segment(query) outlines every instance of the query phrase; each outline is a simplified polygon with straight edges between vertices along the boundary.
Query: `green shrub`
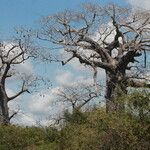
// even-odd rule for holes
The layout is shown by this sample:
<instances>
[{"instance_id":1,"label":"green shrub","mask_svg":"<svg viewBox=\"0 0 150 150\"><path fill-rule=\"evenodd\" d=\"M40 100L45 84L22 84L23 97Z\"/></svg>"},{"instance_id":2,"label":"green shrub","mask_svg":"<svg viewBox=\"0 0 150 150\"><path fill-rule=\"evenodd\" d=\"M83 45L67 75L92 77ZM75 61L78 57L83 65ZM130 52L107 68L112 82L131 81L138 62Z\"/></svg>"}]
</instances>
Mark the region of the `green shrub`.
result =
<instances>
[{"instance_id":1,"label":"green shrub","mask_svg":"<svg viewBox=\"0 0 150 150\"><path fill-rule=\"evenodd\" d=\"M71 120L74 116L69 115L70 122L68 122L66 126L60 131L61 137L59 143L60 149L67 150L124 150L128 149L135 150L148 150L150 146L150 125L149 116L150 104L149 106L150 98L150 93L136 92L129 95L122 97L118 101L126 103L126 111L124 112L109 114L107 114L103 108L95 109L89 112L82 112L83 114L79 116L86 116L86 119L80 117L80 123Z\"/></svg>"},{"instance_id":2,"label":"green shrub","mask_svg":"<svg viewBox=\"0 0 150 150\"><path fill-rule=\"evenodd\" d=\"M29 149L29 147L35 147L48 144L49 143L54 141L55 140L54 136L55 138L56 131L52 130L51 128L47 129L44 129L36 127L27 127L25 128L17 126L0 126L0 150L14 150L25 149ZM49 134L50 132L51 129L51 134ZM47 134L47 130L49 131Z\"/></svg>"},{"instance_id":3,"label":"green shrub","mask_svg":"<svg viewBox=\"0 0 150 150\"><path fill-rule=\"evenodd\" d=\"M110 114L106 113L105 108L94 108L88 112L77 111L72 113L66 111L64 115L65 119L65 124L62 128L58 130L55 128L49 127L45 128L33 127L6 126L0 126L0 150L128 150L149 150L150 144L150 118L149 114L150 108L150 93L136 92L122 97L117 102L125 102L126 106L126 111L117 113Z\"/></svg>"}]
</instances>

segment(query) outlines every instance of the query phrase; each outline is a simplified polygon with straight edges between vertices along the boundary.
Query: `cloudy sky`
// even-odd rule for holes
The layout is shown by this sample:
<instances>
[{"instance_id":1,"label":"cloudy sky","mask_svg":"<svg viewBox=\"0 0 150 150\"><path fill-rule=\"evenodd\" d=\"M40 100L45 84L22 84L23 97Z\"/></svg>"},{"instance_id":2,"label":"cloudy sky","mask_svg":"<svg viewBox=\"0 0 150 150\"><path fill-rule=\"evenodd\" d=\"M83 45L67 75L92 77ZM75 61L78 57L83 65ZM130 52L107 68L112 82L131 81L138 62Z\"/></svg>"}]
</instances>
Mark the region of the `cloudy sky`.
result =
<instances>
[{"instance_id":1,"label":"cloudy sky","mask_svg":"<svg viewBox=\"0 0 150 150\"><path fill-rule=\"evenodd\" d=\"M129 2L131 6L132 5L134 7L140 7L146 9L148 9L149 11L150 7L150 1L148 0L127 0L128 4Z\"/></svg>"},{"instance_id":2,"label":"cloudy sky","mask_svg":"<svg viewBox=\"0 0 150 150\"><path fill-rule=\"evenodd\" d=\"M38 73L38 74L48 78L52 81L53 87L46 90L44 89L38 92L40 93L35 93L28 95L24 95L9 104L10 108L10 111L19 110L20 113L12 120L15 123L29 125L35 125L37 121L41 120L42 124L46 124L48 122L47 119L50 115L50 114L54 114L61 111L65 107L62 105L57 103L57 107L54 107L54 102L56 98L55 94L59 87L77 82L92 82L92 75L91 70L87 68L83 68L75 59L67 66L63 67L59 64L52 64L42 63L36 62L38 63L27 62L21 65L16 68L19 72L27 73ZM9 38L14 35L14 28L22 26L28 28L33 27L31 28L36 28L41 17L61 11L67 9L78 9L82 3L87 2L99 3L100 0L0 0L1 4L0 5L0 39L5 39ZM100 3L118 3L121 5L131 5L133 8L140 7L147 9L150 9L150 0L106 0ZM9 86L7 89L9 95L13 95L13 93L18 89L14 86L17 81L13 80L8 82ZM99 76L105 78L103 71L99 71Z\"/></svg>"}]
</instances>

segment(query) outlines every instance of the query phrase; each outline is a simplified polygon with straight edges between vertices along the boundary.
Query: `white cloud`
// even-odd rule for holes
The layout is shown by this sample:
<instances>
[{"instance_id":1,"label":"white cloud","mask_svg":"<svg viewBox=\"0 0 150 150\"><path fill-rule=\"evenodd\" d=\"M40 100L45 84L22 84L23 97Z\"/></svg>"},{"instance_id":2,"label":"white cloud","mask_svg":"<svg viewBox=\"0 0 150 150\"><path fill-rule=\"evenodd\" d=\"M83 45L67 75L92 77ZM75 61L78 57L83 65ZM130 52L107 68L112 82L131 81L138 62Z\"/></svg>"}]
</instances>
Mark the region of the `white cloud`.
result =
<instances>
[{"instance_id":1,"label":"white cloud","mask_svg":"<svg viewBox=\"0 0 150 150\"><path fill-rule=\"evenodd\" d=\"M24 126L37 126L39 125L38 123L40 120L40 125L41 125L44 126L51 124L52 120L46 117L50 116L49 115L54 113L54 111L51 111L52 105L52 101L54 97L54 95L53 95L56 91L58 89L54 88L52 90L48 92L49 91L42 91L39 93L32 96L30 101L25 105L27 106L23 105L20 101L17 100L21 100L20 99L12 101L9 102L9 111L11 116L14 112L18 112L17 113L11 120L11 123L14 124L16 124ZM8 90L9 95L13 95L14 93L11 91L13 90ZM25 109L23 108L26 107Z\"/></svg>"},{"instance_id":2,"label":"white cloud","mask_svg":"<svg viewBox=\"0 0 150 150\"><path fill-rule=\"evenodd\" d=\"M150 10L150 1L148 0L126 0L134 7L132 8L138 7Z\"/></svg>"},{"instance_id":3,"label":"white cloud","mask_svg":"<svg viewBox=\"0 0 150 150\"><path fill-rule=\"evenodd\" d=\"M20 110L20 105L21 105L20 103L21 97L16 98L15 100L8 102L8 104L10 116L16 112L18 113L11 119L11 123L13 124L17 124L25 126L30 126L35 125L36 122L35 119L34 119L32 114L25 113L24 114L22 110ZM16 93L12 91L14 90L8 89L6 90L8 95L11 96L12 96Z\"/></svg>"},{"instance_id":4,"label":"white cloud","mask_svg":"<svg viewBox=\"0 0 150 150\"><path fill-rule=\"evenodd\" d=\"M16 93L12 92L14 91L12 90L8 88L7 87L6 91L8 95L8 96L12 96Z\"/></svg>"},{"instance_id":5,"label":"white cloud","mask_svg":"<svg viewBox=\"0 0 150 150\"><path fill-rule=\"evenodd\" d=\"M85 76L81 74L77 74L76 72L72 72L68 70L66 71L61 70L63 71L58 71L56 78L56 82L61 86L71 86L76 83L78 84L81 83L90 83L90 85L93 81L93 79L89 77L89 74L88 77L85 77Z\"/></svg>"},{"instance_id":6,"label":"white cloud","mask_svg":"<svg viewBox=\"0 0 150 150\"><path fill-rule=\"evenodd\" d=\"M73 67L74 70L79 71L83 71L81 72L85 71L88 71L88 67L86 67L82 64L81 64L77 58L75 58L69 62L69 64L72 68Z\"/></svg>"},{"instance_id":7,"label":"white cloud","mask_svg":"<svg viewBox=\"0 0 150 150\"><path fill-rule=\"evenodd\" d=\"M32 63L28 60L29 61L26 61L18 65L14 66L14 69L17 71L15 72L19 72L21 74L27 74L25 75L33 74L33 67Z\"/></svg>"},{"instance_id":8,"label":"white cloud","mask_svg":"<svg viewBox=\"0 0 150 150\"><path fill-rule=\"evenodd\" d=\"M11 72L13 75L13 79L16 78L14 79L19 79L17 78L21 75L20 74L28 75L33 73L33 68L32 63L28 60L27 60L23 62L18 64L12 65L11 64L11 69L8 71ZM4 61L8 61L15 57L22 52L20 48L17 45L17 44L10 42L3 42L3 48L2 46L1 51L3 58L4 59L6 60ZM21 61L23 60L22 55L21 56L16 58L14 61L16 62ZM27 55L28 54L24 54L25 59ZM0 60L0 65L2 65L2 63ZM15 47L16 46L18 47ZM13 48L14 47L16 48Z\"/></svg>"},{"instance_id":9,"label":"white cloud","mask_svg":"<svg viewBox=\"0 0 150 150\"><path fill-rule=\"evenodd\" d=\"M29 101L29 109L31 113L40 115L44 115L48 113L48 108L51 104L51 99L54 97L50 94L52 93L42 93L42 90L41 92L35 95L33 95L31 101Z\"/></svg>"},{"instance_id":10,"label":"white cloud","mask_svg":"<svg viewBox=\"0 0 150 150\"><path fill-rule=\"evenodd\" d=\"M62 71L58 71L56 77L56 82L61 85L66 85L72 82L73 78L73 74L69 71L64 71L60 70Z\"/></svg>"},{"instance_id":11,"label":"white cloud","mask_svg":"<svg viewBox=\"0 0 150 150\"><path fill-rule=\"evenodd\" d=\"M11 116L14 112L15 112L19 110L19 102L21 98L22 97L17 97L15 100L11 101L8 102L9 112ZM7 88L6 91L8 95L8 96L12 96L16 94L15 93L13 90Z\"/></svg>"},{"instance_id":12,"label":"white cloud","mask_svg":"<svg viewBox=\"0 0 150 150\"><path fill-rule=\"evenodd\" d=\"M56 93L57 95L57 91L62 87L55 87L49 90L41 91L41 92L36 94L32 96L31 101L30 100L28 104L29 108L29 111L33 114L44 116L45 115L49 115L49 113L53 113L54 112L50 112L52 108L51 108L53 104L57 98Z\"/></svg>"},{"instance_id":13,"label":"white cloud","mask_svg":"<svg viewBox=\"0 0 150 150\"><path fill-rule=\"evenodd\" d=\"M58 118L59 114L61 114L64 109L65 109L65 105L62 104L64 103L59 103L57 100L57 96L58 90L62 87L55 87L50 90L42 91L39 93L32 96L31 101L29 101L28 106L28 110L30 114L31 115L26 115L31 117L25 117L26 120L29 119L31 120L30 123L36 122L35 126L36 125L38 125L37 123L38 121L39 125L46 126L51 124L54 120L52 119L57 118ZM24 114L26 114L25 112ZM18 119L17 117L16 119Z\"/></svg>"}]
</instances>

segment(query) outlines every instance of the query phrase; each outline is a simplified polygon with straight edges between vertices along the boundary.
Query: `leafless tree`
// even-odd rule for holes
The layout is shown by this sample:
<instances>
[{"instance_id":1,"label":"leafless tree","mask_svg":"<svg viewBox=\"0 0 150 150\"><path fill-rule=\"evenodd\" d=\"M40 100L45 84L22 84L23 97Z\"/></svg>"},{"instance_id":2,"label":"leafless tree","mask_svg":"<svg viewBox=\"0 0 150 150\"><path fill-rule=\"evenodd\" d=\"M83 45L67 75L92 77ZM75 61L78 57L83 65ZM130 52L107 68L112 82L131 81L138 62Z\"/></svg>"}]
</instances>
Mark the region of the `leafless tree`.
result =
<instances>
[{"instance_id":1,"label":"leafless tree","mask_svg":"<svg viewBox=\"0 0 150 150\"><path fill-rule=\"evenodd\" d=\"M45 17L42 21L42 25L41 33L38 34L38 38L53 43L52 45L58 45L63 47L65 51L72 56L68 59L62 62L63 66L74 58L77 58L81 64L84 64L96 69L97 68L101 68L105 70L106 74L106 92L105 96L106 100L106 110L109 112L125 109L123 105L116 103L116 99L121 95L127 93L127 87L131 86L136 87L150 87L150 84L146 84L145 80L140 80L129 77L127 72L131 71L135 66L136 62L143 59L139 56L144 56L145 66L146 68L146 59L149 51L150 43L150 10L138 10L132 11L132 9L128 8L121 7L116 5L101 6L89 4L85 4L82 11L66 11L50 16Z\"/></svg>"},{"instance_id":2,"label":"leafless tree","mask_svg":"<svg viewBox=\"0 0 150 150\"><path fill-rule=\"evenodd\" d=\"M9 115L9 113L8 102L9 102L15 99L21 95L22 94L26 92L30 93L27 87L29 86L26 86L32 83L30 81L30 83L26 80L22 78L22 84L19 91L14 95L10 97L7 93L7 83L6 81L10 78L15 76L13 69L14 67L28 60L33 55L30 55L31 49L32 48L30 40L29 41L30 36L28 35L19 34L19 36L13 40L11 41L1 41L0 46L0 124L6 124L6 125L10 123L10 119L14 117L14 114L15 116L17 112L15 112L11 115Z\"/></svg>"},{"instance_id":3,"label":"leafless tree","mask_svg":"<svg viewBox=\"0 0 150 150\"><path fill-rule=\"evenodd\" d=\"M59 90L57 94L58 96L58 101L60 101L67 104L69 108L71 106L72 111L81 111L81 109L95 98L97 98L99 96L95 90L95 87L90 85L77 85L75 86L67 86L62 89Z\"/></svg>"},{"instance_id":4,"label":"leafless tree","mask_svg":"<svg viewBox=\"0 0 150 150\"><path fill-rule=\"evenodd\" d=\"M56 120L55 121L55 125L56 124L62 125L63 120L65 124L66 121L76 121L81 119L82 113L83 112L90 109L89 108L89 107L92 108L92 105L95 106L96 98L99 98L97 97L101 96L96 90L94 85L88 84L83 84L79 83L81 84L75 84L68 86L64 86L64 87L59 89L57 92L56 97L57 95L57 102L55 103L60 103L65 106L65 110L63 110L63 113L59 114L60 115L52 119Z\"/></svg>"}]
</instances>

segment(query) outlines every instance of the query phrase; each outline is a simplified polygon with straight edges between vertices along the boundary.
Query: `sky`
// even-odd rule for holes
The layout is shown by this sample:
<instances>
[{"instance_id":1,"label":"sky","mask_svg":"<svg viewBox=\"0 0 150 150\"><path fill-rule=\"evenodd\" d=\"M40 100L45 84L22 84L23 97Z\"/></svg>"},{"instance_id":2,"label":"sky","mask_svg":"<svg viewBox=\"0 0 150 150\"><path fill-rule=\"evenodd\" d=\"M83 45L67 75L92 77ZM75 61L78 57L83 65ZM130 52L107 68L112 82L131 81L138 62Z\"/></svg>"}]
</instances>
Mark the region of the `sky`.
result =
<instances>
[{"instance_id":1,"label":"sky","mask_svg":"<svg viewBox=\"0 0 150 150\"><path fill-rule=\"evenodd\" d=\"M64 106L60 104L57 105L57 107L52 107L55 99L55 92L60 86L79 81L86 82L92 82L92 75L90 70L81 66L77 61L71 62L71 64L67 66L63 67L59 64L55 64L39 63L33 63L29 61L23 64L16 69L22 72L27 72L32 74L34 72L47 77L52 81L54 86L47 90L42 89L39 93L35 93L29 96L25 94L9 104L10 110L21 109L20 114L14 118L13 123L23 124L28 125L35 125L37 121L42 120L43 125L47 123L47 118L51 113L55 113L60 111L60 110L64 109ZM62 11L66 9L79 9L82 3L88 2L105 4L110 3L116 3L122 5L131 5L133 8L138 7L142 7L150 10L150 1L148 0L102 0L44 0L0 0L0 39L8 39L12 37L15 33L13 28L20 27L33 28L37 28L39 24L39 20L43 17L52 14ZM15 84L15 80L9 83L8 92L10 96L15 92L16 88L12 85ZM101 71L99 76L104 78L104 73L105 72ZM41 93L44 93L44 97L41 96Z\"/></svg>"},{"instance_id":2,"label":"sky","mask_svg":"<svg viewBox=\"0 0 150 150\"><path fill-rule=\"evenodd\" d=\"M98 2L104 3L108 3L113 2L121 4L123 4L122 0L120 2L111 0L105 0L104 2L99 0L0 0L0 19L1 17L0 24L0 30L1 36L8 37L12 36L12 35L14 32L14 28L19 27L21 26L31 28L29 27L37 26L40 18L47 15L62 11L66 9L75 9L80 7L82 3L92 2L93 3L100 3Z\"/></svg>"}]
</instances>

